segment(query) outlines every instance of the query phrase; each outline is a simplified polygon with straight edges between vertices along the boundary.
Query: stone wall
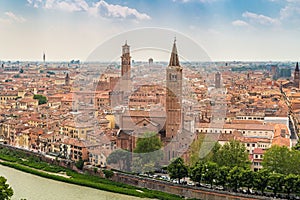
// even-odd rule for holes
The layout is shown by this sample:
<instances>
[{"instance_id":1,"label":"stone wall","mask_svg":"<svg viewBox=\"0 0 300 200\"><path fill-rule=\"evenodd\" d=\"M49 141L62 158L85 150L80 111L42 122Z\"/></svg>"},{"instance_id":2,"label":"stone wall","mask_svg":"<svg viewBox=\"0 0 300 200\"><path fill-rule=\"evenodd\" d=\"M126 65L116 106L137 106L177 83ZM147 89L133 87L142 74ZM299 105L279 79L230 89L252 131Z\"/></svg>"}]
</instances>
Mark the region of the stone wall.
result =
<instances>
[{"instance_id":1,"label":"stone wall","mask_svg":"<svg viewBox=\"0 0 300 200\"><path fill-rule=\"evenodd\" d=\"M271 199L271 198L259 196L241 194L239 193L232 193L224 191L217 191L204 188L197 188L194 186L187 186L175 184L169 182L157 180L150 179L142 177L137 177L132 175L124 174L119 172L115 172L115 174L112 179L117 182L121 182L127 184L144 188L161 191L163 192L175 194L183 197L200 199L211 200L244 200L263 199L261 200Z\"/></svg>"}]
</instances>

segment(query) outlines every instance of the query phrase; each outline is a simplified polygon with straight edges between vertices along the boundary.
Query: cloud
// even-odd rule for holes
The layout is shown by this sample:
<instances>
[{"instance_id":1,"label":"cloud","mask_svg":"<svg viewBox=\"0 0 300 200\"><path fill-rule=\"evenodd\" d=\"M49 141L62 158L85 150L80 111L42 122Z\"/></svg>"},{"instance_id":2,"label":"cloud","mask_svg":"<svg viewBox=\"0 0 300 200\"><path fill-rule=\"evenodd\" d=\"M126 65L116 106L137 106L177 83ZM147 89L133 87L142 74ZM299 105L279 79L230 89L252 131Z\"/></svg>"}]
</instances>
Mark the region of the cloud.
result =
<instances>
[{"instance_id":1,"label":"cloud","mask_svg":"<svg viewBox=\"0 0 300 200\"><path fill-rule=\"evenodd\" d=\"M280 24L280 21L277 19L272 18L261 14L258 14L246 11L246 12L243 13L242 16L250 21L250 22L259 24L264 25L275 25Z\"/></svg>"},{"instance_id":2,"label":"cloud","mask_svg":"<svg viewBox=\"0 0 300 200\"><path fill-rule=\"evenodd\" d=\"M22 23L26 21L26 19L21 16L18 16L16 15L12 12L5 12L5 14L7 17L13 21L17 22Z\"/></svg>"},{"instance_id":3,"label":"cloud","mask_svg":"<svg viewBox=\"0 0 300 200\"><path fill-rule=\"evenodd\" d=\"M117 5L113 4L110 4L103 0L90 4L88 4L86 0L27 0L28 4L36 8L41 8L39 7L46 9L58 10L70 12L86 12L94 16L101 16L111 18L119 18L123 19L127 18L131 18L139 20L148 20L152 18L148 15L140 12L133 8L130 8L126 6Z\"/></svg>"},{"instance_id":4,"label":"cloud","mask_svg":"<svg viewBox=\"0 0 300 200\"><path fill-rule=\"evenodd\" d=\"M295 3L290 3L288 4L280 10L280 19L282 20L292 18L299 18L300 16L300 5Z\"/></svg>"},{"instance_id":5,"label":"cloud","mask_svg":"<svg viewBox=\"0 0 300 200\"><path fill-rule=\"evenodd\" d=\"M248 26L250 25L246 22L242 20L236 20L232 22L232 25L235 26Z\"/></svg>"},{"instance_id":6,"label":"cloud","mask_svg":"<svg viewBox=\"0 0 300 200\"><path fill-rule=\"evenodd\" d=\"M39 6L40 3L41 5L42 1L43 0L27 0L28 4L33 6L34 8L38 8Z\"/></svg>"},{"instance_id":7,"label":"cloud","mask_svg":"<svg viewBox=\"0 0 300 200\"><path fill-rule=\"evenodd\" d=\"M95 15L95 13L99 14L103 16L117 18L135 18L139 20L147 20L152 19L147 14L138 12L136 9L130 8L126 6L124 6L109 4L103 0L98 1L100 2L95 3L92 9L92 11Z\"/></svg>"},{"instance_id":8,"label":"cloud","mask_svg":"<svg viewBox=\"0 0 300 200\"><path fill-rule=\"evenodd\" d=\"M64 1L54 0L47 0L45 1L44 1L44 8L49 9L60 10L70 12L80 11L84 11L88 9L88 4L83 0ZM39 1L42 5L43 1L42 0L39 0Z\"/></svg>"},{"instance_id":9,"label":"cloud","mask_svg":"<svg viewBox=\"0 0 300 200\"><path fill-rule=\"evenodd\" d=\"M1 23L4 24L2 23L10 24L14 22L21 23L26 22L26 19L24 17L20 16L18 16L12 12L9 11L4 13L6 17L4 18L0 18L0 23Z\"/></svg>"}]
</instances>

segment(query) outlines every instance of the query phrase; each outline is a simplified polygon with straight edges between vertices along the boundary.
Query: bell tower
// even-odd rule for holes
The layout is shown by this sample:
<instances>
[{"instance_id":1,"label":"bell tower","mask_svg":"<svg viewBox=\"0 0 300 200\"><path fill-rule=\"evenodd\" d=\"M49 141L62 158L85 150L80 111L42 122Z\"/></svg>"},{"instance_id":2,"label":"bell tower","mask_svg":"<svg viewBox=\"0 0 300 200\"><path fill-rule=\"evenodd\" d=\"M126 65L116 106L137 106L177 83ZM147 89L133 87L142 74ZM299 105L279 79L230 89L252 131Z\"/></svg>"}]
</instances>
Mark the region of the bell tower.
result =
<instances>
[{"instance_id":1,"label":"bell tower","mask_svg":"<svg viewBox=\"0 0 300 200\"><path fill-rule=\"evenodd\" d=\"M297 61L296 66L294 73L294 87L299 88L300 76L299 72L300 74L299 69L298 63Z\"/></svg>"},{"instance_id":2,"label":"bell tower","mask_svg":"<svg viewBox=\"0 0 300 200\"><path fill-rule=\"evenodd\" d=\"M121 78L124 80L130 80L131 74L130 72L131 68L131 60L130 51L130 47L131 46L127 45L127 41L126 40L125 45L122 46L122 50L121 63Z\"/></svg>"},{"instance_id":3,"label":"bell tower","mask_svg":"<svg viewBox=\"0 0 300 200\"><path fill-rule=\"evenodd\" d=\"M218 71L215 75L215 88L221 88L221 75Z\"/></svg>"},{"instance_id":4,"label":"bell tower","mask_svg":"<svg viewBox=\"0 0 300 200\"><path fill-rule=\"evenodd\" d=\"M169 64L166 70L166 126L166 141L169 141L178 134L179 131L181 131L182 123L182 73L183 69L180 65L177 50L176 44L176 40L175 38Z\"/></svg>"}]
</instances>

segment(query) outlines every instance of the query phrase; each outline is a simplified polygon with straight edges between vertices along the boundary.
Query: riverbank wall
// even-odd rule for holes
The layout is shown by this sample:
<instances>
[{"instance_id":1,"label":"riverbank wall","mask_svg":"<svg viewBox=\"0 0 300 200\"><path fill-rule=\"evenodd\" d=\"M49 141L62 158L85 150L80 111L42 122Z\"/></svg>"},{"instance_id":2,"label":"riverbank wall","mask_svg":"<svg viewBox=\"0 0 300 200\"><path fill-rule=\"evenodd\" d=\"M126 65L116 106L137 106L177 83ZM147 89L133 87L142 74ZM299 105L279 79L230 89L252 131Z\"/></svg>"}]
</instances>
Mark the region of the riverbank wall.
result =
<instances>
[{"instance_id":1,"label":"riverbank wall","mask_svg":"<svg viewBox=\"0 0 300 200\"><path fill-rule=\"evenodd\" d=\"M148 189L161 191L163 192L175 194L183 197L190 198L210 200L251 200L258 199L263 200L272 199L270 198L261 196L249 195L237 193L232 193L224 191L216 191L211 189L201 188L197 188L194 186L187 186L175 184L168 182L157 180L140 177L135 176L118 172L117 171L112 179L115 181L124 183L144 188L148 188Z\"/></svg>"},{"instance_id":2,"label":"riverbank wall","mask_svg":"<svg viewBox=\"0 0 300 200\"><path fill-rule=\"evenodd\" d=\"M146 188L151 190L155 190L164 192L178 195L183 197L190 198L210 200L252 200L257 199L266 200L271 198L261 196L247 195L239 193L232 193L224 191L218 191L210 189L204 188L197 188L194 186L189 186L174 184L169 182L147 178L148 177L141 177L123 173L121 172L114 172L114 175L111 179L116 182L120 182L126 184L142 188ZM79 171L76 167L74 162L63 160L55 159L39 153L2 144L0 144L0 147L5 147L10 149L14 151L20 151L24 152L27 156L34 156L38 157L42 161L67 168L72 170ZM103 177L103 173L100 169L96 172L92 169L84 168L82 172L87 173L98 176Z\"/></svg>"}]
</instances>

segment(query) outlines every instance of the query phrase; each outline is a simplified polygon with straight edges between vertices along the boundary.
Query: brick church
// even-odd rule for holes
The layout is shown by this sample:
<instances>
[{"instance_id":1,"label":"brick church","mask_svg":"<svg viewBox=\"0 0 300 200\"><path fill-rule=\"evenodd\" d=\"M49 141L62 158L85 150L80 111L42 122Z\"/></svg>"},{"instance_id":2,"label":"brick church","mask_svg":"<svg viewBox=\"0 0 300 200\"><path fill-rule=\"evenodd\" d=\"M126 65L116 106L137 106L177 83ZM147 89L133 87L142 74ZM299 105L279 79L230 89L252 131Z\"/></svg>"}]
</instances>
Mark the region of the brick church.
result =
<instances>
[{"instance_id":1,"label":"brick church","mask_svg":"<svg viewBox=\"0 0 300 200\"><path fill-rule=\"evenodd\" d=\"M166 69L166 88L160 88L155 85L146 85L142 86L133 94L129 97L124 97L130 108L136 105L135 109L127 109L124 111L117 114L117 123L120 128L117 135L117 147L120 148L125 149L132 152L136 146L136 142L140 135L148 131L154 132L158 133L160 138L164 145L165 159L170 160L173 158L178 156L179 142L178 136L182 137L183 112L182 111L182 89L183 69L180 65L175 39L170 58L169 64ZM129 46L126 42L122 48L121 65L121 79L126 81L121 84L124 88L128 89L130 86L131 69L130 60L131 59ZM157 103L160 102L165 106L165 110L147 110L147 104ZM145 95L135 95L136 92L143 93L148 93ZM155 95L151 95L151 92L155 92ZM121 91L124 95L127 92ZM124 86L126 83L128 87ZM140 96L146 96L144 98Z\"/></svg>"}]
</instances>

